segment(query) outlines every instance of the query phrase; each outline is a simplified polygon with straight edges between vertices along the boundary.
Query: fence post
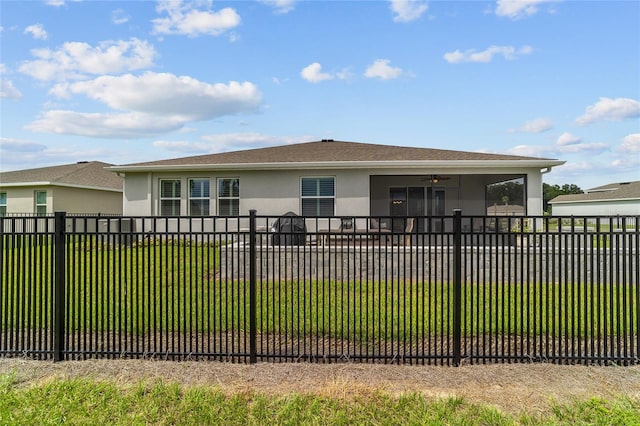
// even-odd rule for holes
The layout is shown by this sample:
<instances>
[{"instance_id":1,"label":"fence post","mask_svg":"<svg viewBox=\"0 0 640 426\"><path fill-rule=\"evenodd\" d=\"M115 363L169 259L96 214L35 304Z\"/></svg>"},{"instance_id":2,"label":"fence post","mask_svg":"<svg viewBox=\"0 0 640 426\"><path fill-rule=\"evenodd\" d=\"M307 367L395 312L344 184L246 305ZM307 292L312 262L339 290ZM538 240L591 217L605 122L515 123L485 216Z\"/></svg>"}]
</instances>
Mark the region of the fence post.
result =
<instances>
[{"instance_id":1,"label":"fence post","mask_svg":"<svg viewBox=\"0 0 640 426\"><path fill-rule=\"evenodd\" d=\"M461 362L461 341L462 337L461 332L462 296L462 249L461 244L462 240L461 236L462 222L460 209L454 209L454 224L453 228L454 234L453 238L454 248L454 284L453 295L454 299L453 314L453 361L455 366L459 366Z\"/></svg>"},{"instance_id":2,"label":"fence post","mask_svg":"<svg viewBox=\"0 0 640 426\"><path fill-rule=\"evenodd\" d=\"M256 342L257 338L256 315L256 302L257 304L256 297L256 210L252 209L250 212L250 219L249 223L250 227L249 240L249 305L249 317L250 349L249 347L250 363L255 364L257 361L257 347Z\"/></svg>"},{"instance_id":3,"label":"fence post","mask_svg":"<svg viewBox=\"0 0 640 426\"><path fill-rule=\"evenodd\" d=\"M66 212L55 211L55 219L54 242L54 266L55 270L54 279L54 322L53 326L54 330L54 362L62 361L63 357L65 338L65 279L66 275L65 266L65 250Z\"/></svg>"}]
</instances>

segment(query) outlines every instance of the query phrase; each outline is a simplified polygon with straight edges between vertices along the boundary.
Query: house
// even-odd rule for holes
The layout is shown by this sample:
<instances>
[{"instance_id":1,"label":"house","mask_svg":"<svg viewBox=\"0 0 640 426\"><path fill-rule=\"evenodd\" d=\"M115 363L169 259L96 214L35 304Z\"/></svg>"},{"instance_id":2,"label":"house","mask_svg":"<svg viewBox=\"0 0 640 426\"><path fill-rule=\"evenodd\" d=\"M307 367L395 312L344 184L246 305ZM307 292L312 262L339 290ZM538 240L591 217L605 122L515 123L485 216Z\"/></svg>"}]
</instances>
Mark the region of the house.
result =
<instances>
[{"instance_id":1,"label":"house","mask_svg":"<svg viewBox=\"0 0 640 426\"><path fill-rule=\"evenodd\" d=\"M640 215L640 181L635 181L631 182L612 183L587 190L584 194L574 194L560 195L549 201L552 206L552 211L554 216L593 216Z\"/></svg>"},{"instance_id":2,"label":"house","mask_svg":"<svg viewBox=\"0 0 640 426\"><path fill-rule=\"evenodd\" d=\"M248 214L250 209L256 209L259 215L279 215L289 211L306 216L428 216L450 215L454 209L461 209L464 215L486 215L486 186L500 182L521 179L526 196L526 215L542 215L542 174L565 162L560 160L495 154L323 140L304 143L114 166L110 170L124 176L124 215L232 216Z\"/></svg>"},{"instance_id":3,"label":"house","mask_svg":"<svg viewBox=\"0 0 640 426\"><path fill-rule=\"evenodd\" d=\"M72 164L5 172L0 173L0 215L45 214L50 214L56 211L64 211L68 213L85 214L121 214L123 207L123 181L121 177L107 169L111 164L96 161L84 162Z\"/></svg>"}]
</instances>

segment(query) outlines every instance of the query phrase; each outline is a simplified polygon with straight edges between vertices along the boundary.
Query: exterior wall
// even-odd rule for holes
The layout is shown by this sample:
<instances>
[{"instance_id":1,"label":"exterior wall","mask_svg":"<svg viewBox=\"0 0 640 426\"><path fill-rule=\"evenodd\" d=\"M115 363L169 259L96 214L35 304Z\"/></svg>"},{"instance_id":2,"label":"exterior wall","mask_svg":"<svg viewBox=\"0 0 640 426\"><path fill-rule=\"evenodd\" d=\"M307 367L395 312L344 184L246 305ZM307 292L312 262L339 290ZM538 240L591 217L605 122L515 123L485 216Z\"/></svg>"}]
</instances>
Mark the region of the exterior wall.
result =
<instances>
[{"instance_id":1,"label":"exterior wall","mask_svg":"<svg viewBox=\"0 0 640 426\"><path fill-rule=\"evenodd\" d=\"M159 183L161 179L181 179L181 190L182 194L181 215L188 215L188 190L187 181L191 178L209 178L211 183L211 198L210 211L212 215L217 215L217 178L240 178L240 215L247 215L251 209L255 209L261 215L278 215L291 211L297 214L301 214L300 187L300 178L307 177L333 176L336 180L336 192L335 215L364 215L369 213L369 176L358 171L312 170L308 172L302 171L263 171L217 172L177 173L127 174L125 178L124 191L124 215L159 215Z\"/></svg>"},{"instance_id":2,"label":"exterior wall","mask_svg":"<svg viewBox=\"0 0 640 426\"><path fill-rule=\"evenodd\" d=\"M6 192L7 196L7 214L33 214L35 211L35 191L47 191L47 212L53 211L52 208L52 188L45 186L30 186L28 187L4 187L0 188L0 192Z\"/></svg>"},{"instance_id":3,"label":"exterior wall","mask_svg":"<svg viewBox=\"0 0 640 426\"><path fill-rule=\"evenodd\" d=\"M564 203L552 204L552 212L554 216L604 216L627 215L640 215L640 200L629 200L627 201L598 201L586 202Z\"/></svg>"},{"instance_id":4,"label":"exterior wall","mask_svg":"<svg viewBox=\"0 0 640 426\"><path fill-rule=\"evenodd\" d=\"M107 214L122 214L122 193L118 192L54 186L26 186L22 187L1 187L0 191L7 193L7 214L35 214L35 191L47 191L47 213L52 213L56 211L65 211L69 213L92 214L102 213Z\"/></svg>"},{"instance_id":5,"label":"exterior wall","mask_svg":"<svg viewBox=\"0 0 640 426\"><path fill-rule=\"evenodd\" d=\"M122 214L123 210L122 194L121 192L86 189L65 187L53 187L52 190L53 211L65 211L68 213L91 214Z\"/></svg>"},{"instance_id":6,"label":"exterior wall","mask_svg":"<svg viewBox=\"0 0 640 426\"><path fill-rule=\"evenodd\" d=\"M161 179L182 179L181 215L188 215L188 178L211 178L211 198L210 213L217 216L217 178L240 178L240 214L245 215L252 209L257 210L259 215L279 215L289 211L301 214L300 187L300 177L334 176L336 180L336 197L335 212L336 216L349 215L389 215L389 186L432 186L424 177L433 174L450 176L450 180L442 180L433 187L445 189L445 214L451 214L454 209L461 208L465 215L486 215L485 196L485 185L514 177L527 175L527 215L542 215L542 182L540 170L510 168L497 171L478 168L470 169L409 170L388 168L384 169L322 170L238 171L126 173L124 187L124 214L134 216L159 215L159 183Z\"/></svg>"}]
</instances>

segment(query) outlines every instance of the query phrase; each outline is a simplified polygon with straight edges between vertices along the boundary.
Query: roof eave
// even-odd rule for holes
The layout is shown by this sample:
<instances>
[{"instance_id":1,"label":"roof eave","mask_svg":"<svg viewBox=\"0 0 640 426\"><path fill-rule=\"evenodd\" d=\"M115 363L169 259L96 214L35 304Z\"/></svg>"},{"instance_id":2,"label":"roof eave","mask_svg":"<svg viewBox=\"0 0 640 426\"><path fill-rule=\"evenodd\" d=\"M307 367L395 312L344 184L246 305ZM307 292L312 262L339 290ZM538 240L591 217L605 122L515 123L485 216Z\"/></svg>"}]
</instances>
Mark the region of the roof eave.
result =
<instances>
[{"instance_id":1,"label":"roof eave","mask_svg":"<svg viewBox=\"0 0 640 426\"><path fill-rule=\"evenodd\" d=\"M115 192L123 192L123 188L102 187L98 186L94 186L82 185L66 183L45 181L37 181L35 182L27 182L5 183L0 183L0 187L15 187L13 188L22 187L31 187L36 186L40 187L45 186L53 186L75 188L82 189L97 190Z\"/></svg>"},{"instance_id":2,"label":"roof eave","mask_svg":"<svg viewBox=\"0 0 640 426\"><path fill-rule=\"evenodd\" d=\"M477 169L490 167L495 168L512 168L516 167L531 168L548 168L561 165L566 162L561 160L535 159L513 160L419 160L397 161L333 161L311 162L285 162L251 163L209 164L150 165L113 166L106 168L111 171L118 172L191 171L218 170L281 170L286 169L290 170L299 169L355 169L388 168L422 169L426 167L449 169L464 167Z\"/></svg>"},{"instance_id":3,"label":"roof eave","mask_svg":"<svg viewBox=\"0 0 640 426\"><path fill-rule=\"evenodd\" d=\"M556 201L552 201L554 200L549 201L549 204L567 204L582 203L605 202L609 202L632 201L640 201L640 197L629 197L625 198L617 198L595 199L578 200Z\"/></svg>"}]
</instances>

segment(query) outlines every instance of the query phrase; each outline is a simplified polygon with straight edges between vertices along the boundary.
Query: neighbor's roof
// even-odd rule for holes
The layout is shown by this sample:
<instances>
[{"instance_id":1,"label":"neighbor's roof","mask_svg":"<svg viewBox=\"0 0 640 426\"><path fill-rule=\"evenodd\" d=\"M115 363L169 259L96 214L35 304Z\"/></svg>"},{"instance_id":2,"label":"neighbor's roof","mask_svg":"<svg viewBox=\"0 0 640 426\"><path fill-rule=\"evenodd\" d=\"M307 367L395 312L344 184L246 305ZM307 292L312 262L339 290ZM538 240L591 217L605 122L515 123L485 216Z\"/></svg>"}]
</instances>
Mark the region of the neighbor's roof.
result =
<instances>
[{"instance_id":1,"label":"neighbor's roof","mask_svg":"<svg viewBox=\"0 0 640 426\"><path fill-rule=\"evenodd\" d=\"M611 201L634 200L640 200L640 181L635 181L631 182L612 183L587 190L584 194L574 194L560 195L549 201L550 204L573 203L599 201Z\"/></svg>"},{"instance_id":2,"label":"neighbor's roof","mask_svg":"<svg viewBox=\"0 0 640 426\"><path fill-rule=\"evenodd\" d=\"M105 169L112 165L96 161L72 163L71 164L47 167L5 172L0 173L0 186L20 186L51 185L97 189L116 191L122 191L123 185L123 179L115 173Z\"/></svg>"},{"instance_id":3,"label":"neighbor's roof","mask_svg":"<svg viewBox=\"0 0 640 426\"><path fill-rule=\"evenodd\" d=\"M155 169L179 169L212 167L235 168L263 165L270 167L290 167L302 164L327 167L348 166L393 166L397 163L431 163L438 165L454 162L466 162L470 163L489 162L508 163L512 165L527 163L531 166L548 167L563 164L564 161L530 157L412 147L406 147L327 140L320 141L203 155L115 166L110 169L118 171L141 171Z\"/></svg>"}]
</instances>

